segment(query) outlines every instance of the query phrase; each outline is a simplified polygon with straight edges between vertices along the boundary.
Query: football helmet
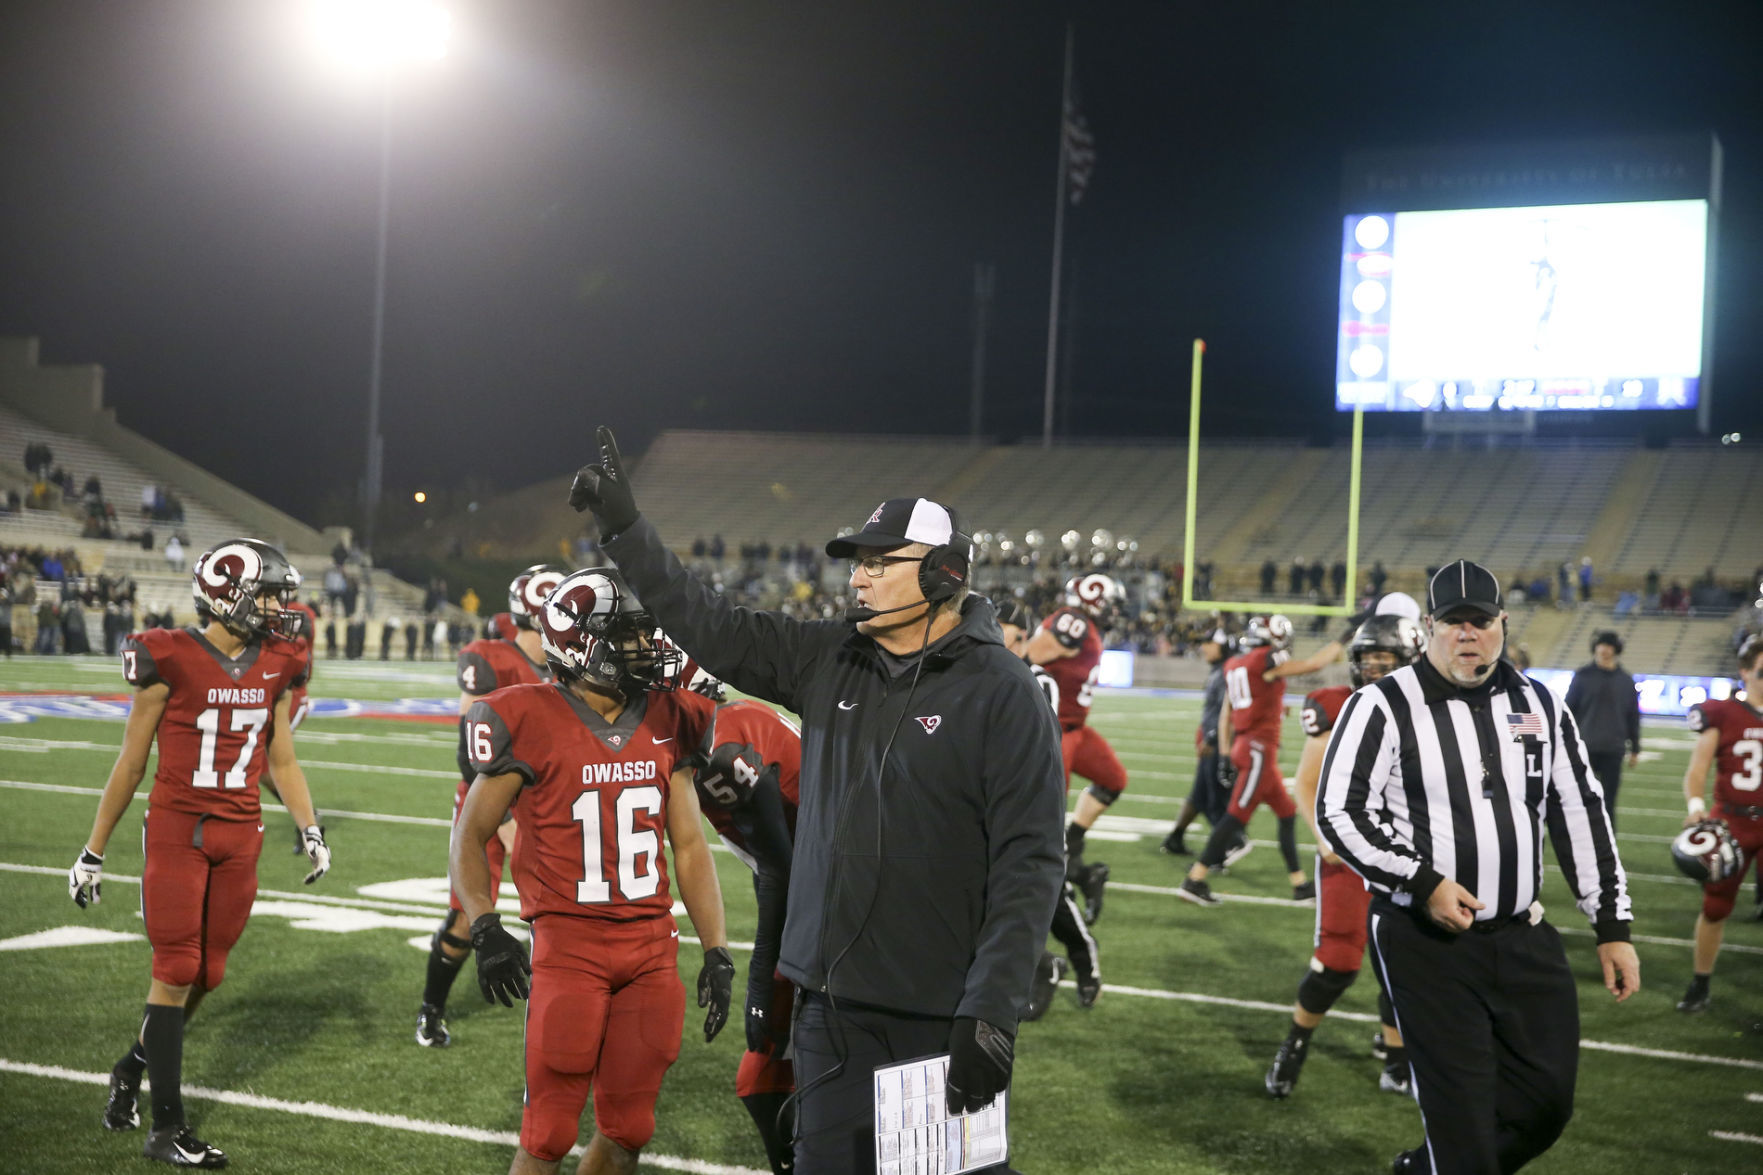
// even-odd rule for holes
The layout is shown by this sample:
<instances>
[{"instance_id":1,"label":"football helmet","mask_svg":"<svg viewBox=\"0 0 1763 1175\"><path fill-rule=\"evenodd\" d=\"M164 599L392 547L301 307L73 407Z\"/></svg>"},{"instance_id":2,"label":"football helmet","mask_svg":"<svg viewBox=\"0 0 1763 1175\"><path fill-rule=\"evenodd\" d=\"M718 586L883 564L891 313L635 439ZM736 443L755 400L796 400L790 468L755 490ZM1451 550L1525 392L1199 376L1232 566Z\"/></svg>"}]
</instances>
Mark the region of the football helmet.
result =
<instances>
[{"instance_id":1,"label":"football helmet","mask_svg":"<svg viewBox=\"0 0 1763 1175\"><path fill-rule=\"evenodd\" d=\"M1238 641L1240 648L1247 649L1267 646L1279 651L1289 647L1292 638L1293 628L1290 620L1283 615L1274 614L1266 616L1255 616L1250 619Z\"/></svg>"},{"instance_id":2,"label":"football helmet","mask_svg":"<svg viewBox=\"0 0 1763 1175\"><path fill-rule=\"evenodd\" d=\"M677 687L685 655L662 634L653 616L643 609L615 567L581 569L566 576L546 598L537 616L546 659L559 679L576 680L629 697L645 690L669 690Z\"/></svg>"},{"instance_id":3,"label":"football helmet","mask_svg":"<svg viewBox=\"0 0 1763 1175\"><path fill-rule=\"evenodd\" d=\"M1743 852L1723 820L1704 819L1680 832L1670 845L1672 859L1681 873L1702 884L1716 883L1736 873L1744 862Z\"/></svg>"},{"instance_id":4,"label":"football helmet","mask_svg":"<svg viewBox=\"0 0 1763 1175\"><path fill-rule=\"evenodd\" d=\"M239 538L224 541L200 555L192 569L192 588L197 614L205 621L217 620L236 636L248 641L271 637L294 640L304 615L286 608L302 580L300 574L278 549L255 539ZM274 594L282 609L268 614L259 604L260 596Z\"/></svg>"},{"instance_id":5,"label":"football helmet","mask_svg":"<svg viewBox=\"0 0 1763 1175\"><path fill-rule=\"evenodd\" d=\"M517 628L532 630L537 629L537 618L546 597L568 574L566 569L549 564L536 564L525 569L510 582L508 593L508 612Z\"/></svg>"},{"instance_id":6,"label":"football helmet","mask_svg":"<svg viewBox=\"0 0 1763 1175\"><path fill-rule=\"evenodd\" d=\"M1125 591L1119 582L1106 574L1092 572L1067 581L1065 588L1065 602L1067 606L1078 608L1099 623L1106 623L1125 602Z\"/></svg>"},{"instance_id":7,"label":"football helmet","mask_svg":"<svg viewBox=\"0 0 1763 1175\"><path fill-rule=\"evenodd\" d=\"M1372 616L1360 626L1349 644L1349 677L1355 690L1367 683L1361 663L1361 656L1373 652L1385 652L1395 655L1397 668L1416 663L1424 653L1426 642L1424 632L1414 620L1400 614L1386 614Z\"/></svg>"}]
</instances>

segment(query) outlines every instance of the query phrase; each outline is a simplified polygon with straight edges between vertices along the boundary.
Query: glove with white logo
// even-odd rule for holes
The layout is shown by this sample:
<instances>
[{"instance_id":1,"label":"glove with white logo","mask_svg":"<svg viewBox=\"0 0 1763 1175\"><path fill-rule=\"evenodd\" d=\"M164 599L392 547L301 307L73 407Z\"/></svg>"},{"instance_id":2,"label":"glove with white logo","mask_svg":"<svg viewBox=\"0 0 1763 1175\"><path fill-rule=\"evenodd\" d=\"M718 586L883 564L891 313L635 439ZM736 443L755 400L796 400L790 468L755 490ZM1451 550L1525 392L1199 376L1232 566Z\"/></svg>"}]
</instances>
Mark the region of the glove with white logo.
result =
<instances>
[{"instance_id":1,"label":"glove with white logo","mask_svg":"<svg viewBox=\"0 0 1763 1175\"><path fill-rule=\"evenodd\" d=\"M68 882L70 898L81 908L99 903L103 857L82 846L82 850L69 872Z\"/></svg>"},{"instance_id":2,"label":"glove with white logo","mask_svg":"<svg viewBox=\"0 0 1763 1175\"><path fill-rule=\"evenodd\" d=\"M532 972L524 948L519 940L502 927L499 913L491 912L481 916L471 925L471 943L476 954L479 986L487 1002L499 1001L512 1008L514 996L525 999L529 996L528 978Z\"/></svg>"},{"instance_id":3,"label":"glove with white logo","mask_svg":"<svg viewBox=\"0 0 1763 1175\"><path fill-rule=\"evenodd\" d=\"M304 879L304 883L310 885L322 878L329 870L331 863L331 853L325 841L322 828L316 824L305 827L302 836L302 847L313 867Z\"/></svg>"},{"instance_id":4,"label":"glove with white logo","mask_svg":"<svg viewBox=\"0 0 1763 1175\"><path fill-rule=\"evenodd\" d=\"M770 977L750 974L746 993L744 1015L748 1051L763 1053L768 1046L773 1046L773 1056L782 1055L789 1038L788 1016L778 1023L773 1024L773 985Z\"/></svg>"},{"instance_id":5,"label":"glove with white logo","mask_svg":"<svg viewBox=\"0 0 1763 1175\"><path fill-rule=\"evenodd\" d=\"M704 1026L706 1043L713 1041L726 1022L732 1000L732 985L736 967L729 952L725 947L711 947L704 951L704 959L697 981L698 1007L709 1007Z\"/></svg>"},{"instance_id":6,"label":"glove with white logo","mask_svg":"<svg viewBox=\"0 0 1763 1175\"><path fill-rule=\"evenodd\" d=\"M1232 760L1227 757L1221 757L1216 768L1218 778L1221 784L1228 788L1234 786L1238 776L1238 769Z\"/></svg>"},{"instance_id":7,"label":"glove with white logo","mask_svg":"<svg viewBox=\"0 0 1763 1175\"><path fill-rule=\"evenodd\" d=\"M577 513L587 510L592 512L599 526L603 539L609 539L628 529L640 517L614 436L609 428L601 425L595 434L602 454L600 464L582 466L575 475L568 502Z\"/></svg>"},{"instance_id":8,"label":"glove with white logo","mask_svg":"<svg viewBox=\"0 0 1763 1175\"><path fill-rule=\"evenodd\" d=\"M990 1104L1009 1085L1013 1063L1013 1035L987 1022L969 1017L956 1017L950 1040L950 1059L946 1082L946 1107L950 1115L975 1112Z\"/></svg>"}]
</instances>

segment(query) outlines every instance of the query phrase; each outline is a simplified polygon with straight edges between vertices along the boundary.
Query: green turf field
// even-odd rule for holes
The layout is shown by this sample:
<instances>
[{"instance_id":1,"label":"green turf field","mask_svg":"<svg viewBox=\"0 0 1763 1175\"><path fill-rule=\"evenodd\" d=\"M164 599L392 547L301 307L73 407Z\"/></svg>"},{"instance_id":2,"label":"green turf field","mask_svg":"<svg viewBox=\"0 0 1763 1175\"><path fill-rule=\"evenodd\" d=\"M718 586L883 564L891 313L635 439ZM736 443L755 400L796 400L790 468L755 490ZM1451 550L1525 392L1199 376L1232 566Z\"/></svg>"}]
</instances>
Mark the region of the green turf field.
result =
<instances>
[{"instance_id":1,"label":"green turf field","mask_svg":"<svg viewBox=\"0 0 1763 1175\"><path fill-rule=\"evenodd\" d=\"M425 1051L411 1040L429 934L443 910L454 740L451 727L398 720L314 718L296 738L336 856L330 876L307 890L286 814L270 811L257 910L219 988L192 1022L185 1051L185 1088L193 1124L244 1172L504 1172L521 1116L521 1015L481 1003L468 964L449 1013L454 1047ZM1092 717L1131 771L1131 788L1091 836L1088 858L1111 863L1114 881L1098 933L1107 990L1095 1010L1082 1012L1071 994L1020 1035L1013 1099L1014 1165L1025 1172L1378 1172L1421 1135L1413 1103L1377 1090L1379 1067L1368 1055L1376 993L1368 972L1317 1034L1301 1084L1289 1102L1271 1102L1261 1084L1310 950L1313 909L1292 905L1267 815L1250 830L1265 841L1215 888L1236 900L1207 911L1171 897L1183 866L1157 849L1191 777L1195 701L1102 691ZM1625 776L1620 841L1634 896L1644 990L1619 1008L1603 990L1590 937L1551 861L1547 902L1581 981L1584 1050L1576 1118L1539 1173L1763 1172L1763 924L1733 919L1707 1015L1685 1019L1672 1006L1687 981L1698 890L1674 874L1665 845L1678 825L1688 736L1663 726L1647 732L1653 754ZM137 1026L149 974L146 942L131 940L0 952L0 1171L51 1174L142 1170L139 1135L102 1131L103 1078ZM116 720L48 718L0 726L0 941L71 926L138 936L139 815L151 778L110 844L102 905L81 913L66 898L65 872L87 832L122 729ZM731 1088L743 1038L738 1021L706 1047L689 1007L687 1041L663 1092L645 1167L711 1172L763 1168L763 1151ZM453 695L450 666L320 663L318 695L380 700ZM114 694L124 683L106 659L21 658L0 663L0 690ZM753 905L745 868L717 854L733 939L751 938ZM1290 773L1301 735L1292 720L1282 761ZM697 947L685 945L682 972L696 975Z\"/></svg>"}]
</instances>

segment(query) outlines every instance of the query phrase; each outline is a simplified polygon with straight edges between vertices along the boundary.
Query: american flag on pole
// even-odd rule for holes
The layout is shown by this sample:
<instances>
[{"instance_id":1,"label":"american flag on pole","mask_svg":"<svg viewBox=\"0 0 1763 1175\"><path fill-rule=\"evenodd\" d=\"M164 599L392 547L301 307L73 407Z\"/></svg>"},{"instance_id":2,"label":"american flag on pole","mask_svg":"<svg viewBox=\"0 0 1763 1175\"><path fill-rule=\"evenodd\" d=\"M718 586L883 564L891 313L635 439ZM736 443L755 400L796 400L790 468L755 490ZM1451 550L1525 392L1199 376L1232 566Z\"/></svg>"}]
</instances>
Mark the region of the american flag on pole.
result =
<instances>
[{"instance_id":1,"label":"american flag on pole","mask_svg":"<svg viewBox=\"0 0 1763 1175\"><path fill-rule=\"evenodd\" d=\"M1540 714L1533 712L1513 713L1507 715L1507 722L1510 736L1515 739L1530 736L1541 738L1545 735L1545 726Z\"/></svg>"},{"instance_id":2,"label":"american flag on pole","mask_svg":"<svg viewBox=\"0 0 1763 1175\"><path fill-rule=\"evenodd\" d=\"M1095 158L1094 140L1086 119L1078 108L1076 101L1068 97L1064 105L1063 132L1069 202L1073 207L1081 203L1094 168Z\"/></svg>"}]
</instances>

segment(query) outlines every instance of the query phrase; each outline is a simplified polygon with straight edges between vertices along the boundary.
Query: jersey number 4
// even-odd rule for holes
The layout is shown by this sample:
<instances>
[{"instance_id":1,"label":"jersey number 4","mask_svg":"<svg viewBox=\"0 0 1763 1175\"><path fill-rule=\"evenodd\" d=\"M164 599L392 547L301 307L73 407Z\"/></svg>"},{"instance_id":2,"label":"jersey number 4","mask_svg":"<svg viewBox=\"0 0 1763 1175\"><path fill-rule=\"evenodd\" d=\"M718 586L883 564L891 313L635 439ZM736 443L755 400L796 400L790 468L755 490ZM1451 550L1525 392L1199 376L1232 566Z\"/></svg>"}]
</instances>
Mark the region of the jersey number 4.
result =
<instances>
[{"instance_id":1,"label":"jersey number 4","mask_svg":"<svg viewBox=\"0 0 1763 1175\"><path fill-rule=\"evenodd\" d=\"M255 751L260 733L267 722L270 711L264 708L231 710L230 732L245 734L236 762L224 775L224 786L228 789L241 789L247 787L247 769ZM195 724L202 736L197 767L191 778L192 786L198 788L218 788L223 778L215 769L215 759L221 724L219 707L202 710Z\"/></svg>"},{"instance_id":2,"label":"jersey number 4","mask_svg":"<svg viewBox=\"0 0 1763 1175\"><path fill-rule=\"evenodd\" d=\"M659 866L660 838L654 829L634 827L637 812L659 815L662 811L662 793L658 786L626 787L616 795L614 829L620 901L633 902L656 895L660 884ZM585 791L573 803L570 813L581 827L583 851L583 879L577 883L576 901L580 904L605 904L615 901L610 880L605 875L605 858L600 791Z\"/></svg>"}]
</instances>

